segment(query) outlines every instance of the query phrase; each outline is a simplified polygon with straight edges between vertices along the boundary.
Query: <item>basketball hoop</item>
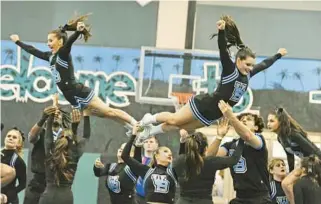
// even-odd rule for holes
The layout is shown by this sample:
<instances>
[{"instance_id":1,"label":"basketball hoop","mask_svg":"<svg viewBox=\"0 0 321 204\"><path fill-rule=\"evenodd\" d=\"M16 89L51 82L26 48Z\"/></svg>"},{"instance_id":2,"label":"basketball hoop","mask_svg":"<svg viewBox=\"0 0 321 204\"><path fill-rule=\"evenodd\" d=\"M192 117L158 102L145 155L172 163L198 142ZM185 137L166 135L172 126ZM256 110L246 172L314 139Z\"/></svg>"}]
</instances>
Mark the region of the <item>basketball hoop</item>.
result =
<instances>
[{"instance_id":1,"label":"basketball hoop","mask_svg":"<svg viewBox=\"0 0 321 204\"><path fill-rule=\"evenodd\" d=\"M171 94L171 98L172 98L175 109L177 111L187 103L193 94L194 93L188 93L176 92L172 92Z\"/></svg>"}]
</instances>

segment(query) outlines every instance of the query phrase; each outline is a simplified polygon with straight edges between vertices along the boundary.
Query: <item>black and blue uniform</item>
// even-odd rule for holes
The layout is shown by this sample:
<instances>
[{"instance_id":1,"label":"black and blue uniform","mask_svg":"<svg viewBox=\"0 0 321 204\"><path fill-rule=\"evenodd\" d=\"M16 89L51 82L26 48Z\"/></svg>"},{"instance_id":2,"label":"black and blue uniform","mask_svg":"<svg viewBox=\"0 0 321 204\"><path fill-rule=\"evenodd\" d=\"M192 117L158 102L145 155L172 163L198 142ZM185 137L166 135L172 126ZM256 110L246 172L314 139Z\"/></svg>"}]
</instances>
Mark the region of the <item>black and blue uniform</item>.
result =
<instances>
[{"instance_id":1,"label":"black and blue uniform","mask_svg":"<svg viewBox=\"0 0 321 204\"><path fill-rule=\"evenodd\" d=\"M294 160L294 155L298 156L300 158L307 157L314 154L318 156L321 160L321 150L311 141L305 136L299 132L293 130L290 136L285 138L283 137L278 136L278 140L283 147L287 155L288 165L289 165L289 169L291 172L294 168L295 158Z\"/></svg>"},{"instance_id":2,"label":"black and blue uniform","mask_svg":"<svg viewBox=\"0 0 321 204\"><path fill-rule=\"evenodd\" d=\"M189 101L189 104L195 118L199 120L203 124L207 126L211 125L217 120L222 117L222 113L218 107L219 100L223 100L233 107L235 105L239 102L243 95L247 90L250 78L252 77L261 71L269 67L277 60L281 58L281 54L277 54L273 56L262 61L261 63L254 65L253 70L247 75L242 75L237 68L235 63L231 59L227 47L227 42L225 36L225 30L220 30L218 34L218 43L221 63L223 68L220 81L218 86L214 93L210 94L202 94L191 97Z\"/></svg>"},{"instance_id":3,"label":"black and blue uniform","mask_svg":"<svg viewBox=\"0 0 321 204\"><path fill-rule=\"evenodd\" d=\"M90 136L90 123L88 115L85 117L84 126L85 124L83 138L79 141L68 138L68 150L67 164L66 169L72 174L72 178L69 180L65 178L66 177L59 173L59 185L57 184L54 170L52 169L48 160L52 156L51 152L55 145L54 140L52 127L53 123L53 115L51 115L48 120L44 142L46 163L45 164L46 186L44 193L40 196L39 204L57 204L55 203L64 204L73 204L73 194L71 188L77 168L78 162L84 151L84 147ZM72 126L74 135L77 131L77 127L79 123L73 123Z\"/></svg>"},{"instance_id":4,"label":"black and blue uniform","mask_svg":"<svg viewBox=\"0 0 321 204\"><path fill-rule=\"evenodd\" d=\"M269 179L268 164L268 153L265 140L261 133L255 133L255 136L261 140L261 146L256 149L245 143L242 155L238 163L230 168L231 174L233 179L234 189L236 192L236 198L231 201L230 204L269 204L272 202L270 196L271 192ZM225 149L227 154L231 155L235 151L237 144L239 140L234 140L226 143L224 143L221 147Z\"/></svg>"},{"instance_id":5,"label":"black and blue uniform","mask_svg":"<svg viewBox=\"0 0 321 204\"><path fill-rule=\"evenodd\" d=\"M81 32L77 31L70 36L63 46L59 49L57 53L53 54L52 52L43 52L35 48L20 41L17 41L16 44L29 53L39 58L49 62L51 71L52 71L53 79L59 88L62 92L67 101L75 108L82 108L86 107L94 96L94 91L88 87L85 86L81 83L77 83L74 74L74 68L72 60L72 57L70 53L72 45L77 39L81 34Z\"/></svg>"},{"instance_id":6,"label":"black and blue uniform","mask_svg":"<svg viewBox=\"0 0 321 204\"><path fill-rule=\"evenodd\" d=\"M26 180L27 176L26 169L26 165L23 159L17 154L16 150L6 149L4 149L0 152L2 153L1 158L1 163L7 164L9 166L15 169L16 173L16 177L10 183L5 186L1 188L1 193L6 195L7 197L7 203L10 204L19 204L18 193L25 189L26 185ZM17 186L16 184L17 180L19 184Z\"/></svg>"},{"instance_id":7,"label":"black and blue uniform","mask_svg":"<svg viewBox=\"0 0 321 204\"><path fill-rule=\"evenodd\" d=\"M137 181L138 176L132 172L129 166L124 163L106 163L103 168L98 168L94 165L93 169L95 176L99 177L103 176L107 176L106 179L106 183L105 183L110 195L110 199L112 204L134 204L135 202L134 196L135 192L135 185ZM139 162L141 162L141 147L135 147L134 158Z\"/></svg>"}]
</instances>

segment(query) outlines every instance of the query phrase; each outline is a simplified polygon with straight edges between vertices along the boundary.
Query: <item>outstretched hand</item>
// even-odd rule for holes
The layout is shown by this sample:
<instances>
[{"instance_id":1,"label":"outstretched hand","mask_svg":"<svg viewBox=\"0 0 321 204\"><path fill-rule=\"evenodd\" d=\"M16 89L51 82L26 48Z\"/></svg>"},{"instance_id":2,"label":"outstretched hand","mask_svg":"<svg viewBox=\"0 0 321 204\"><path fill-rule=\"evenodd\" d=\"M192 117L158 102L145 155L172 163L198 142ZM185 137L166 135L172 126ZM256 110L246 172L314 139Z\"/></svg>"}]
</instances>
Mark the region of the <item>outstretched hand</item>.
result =
<instances>
[{"instance_id":1,"label":"outstretched hand","mask_svg":"<svg viewBox=\"0 0 321 204\"><path fill-rule=\"evenodd\" d=\"M10 34L10 38L13 42L17 43L16 42L20 40L19 36L16 34L12 34L11 36Z\"/></svg>"},{"instance_id":2,"label":"outstretched hand","mask_svg":"<svg viewBox=\"0 0 321 204\"><path fill-rule=\"evenodd\" d=\"M233 114L232 108L229 104L222 100L220 100L218 104L218 106L222 113L226 118L228 118L234 115Z\"/></svg>"},{"instance_id":3,"label":"outstretched hand","mask_svg":"<svg viewBox=\"0 0 321 204\"><path fill-rule=\"evenodd\" d=\"M217 123L218 123L217 130L217 135L221 137L224 137L227 133L228 132L230 127L229 122L229 120L228 119L224 117L225 118L220 119Z\"/></svg>"},{"instance_id":4,"label":"outstretched hand","mask_svg":"<svg viewBox=\"0 0 321 204\"><path fill-rule=\"evenodd\" d=\"M94 164L96 168L104 168L104 164L101 162L100 158L98 158L95 160L95 164Z\"/></svg>"},{"instance_id":5,"label":"outstretched hand","mask_svg":"<svg viewBox=\"0 0 321 204\"><path fill-rule=\"evenodd\" d=\"M224 20L219 20L218 22L217 20L217 24L216 22L218 30L224 30L225 28L225 24L226 24Z\"/></svg>"},{"instance_id":6,"label":"outstretched hand","mask_svg":"<svg viewBox=\"0 0 321 204\"><path fill-rule=\"evenodd\" d=\"M48 116L54 114L55 114L55 113L57 109L57 107L55 106L49 106L45 108L43 112L46 116Z\"/></svg>"},{"instance_id":7,"label":"outstretched hand","mask_svg":"<svg viewBox=\"0 0 321 204\"><path fill-rule=\"evenodd\" d=\"M180 129L179 134L180 132L180 142L183 143L184 143L189 135L189 133L184 129Z\"/></svg>"},{"instance_id":8,"label":"outstretched hand","mask_svg":"<svg viewBox=\"0 0 321 204\"><path fill-rule=\"evenodd\" d=\"M81 115L81 113L79 109L73 108L71 113L72 123L80 123Z\"/></svg>"},{"instance_id":9,"label":"outstretched hand","mask_svg":"<svg viewBox=\"0 0 321 204\"><path fill-rule=\"evenodd\" d=\"M77 31L84 31L85 27L85 26L84 22L78 22L77 25Z\"/></svg>"},{"instance_id":10,"label":"outstretched hand","mask_svg":"<svg viewBox=\"0 0 321 204\"><path fill-rule=\"evenodd\" d=\"M287 54L287 50L284 48L280 48L277 53L282 54L280 55L285 56Z\"/></svg>"}]
</instances>

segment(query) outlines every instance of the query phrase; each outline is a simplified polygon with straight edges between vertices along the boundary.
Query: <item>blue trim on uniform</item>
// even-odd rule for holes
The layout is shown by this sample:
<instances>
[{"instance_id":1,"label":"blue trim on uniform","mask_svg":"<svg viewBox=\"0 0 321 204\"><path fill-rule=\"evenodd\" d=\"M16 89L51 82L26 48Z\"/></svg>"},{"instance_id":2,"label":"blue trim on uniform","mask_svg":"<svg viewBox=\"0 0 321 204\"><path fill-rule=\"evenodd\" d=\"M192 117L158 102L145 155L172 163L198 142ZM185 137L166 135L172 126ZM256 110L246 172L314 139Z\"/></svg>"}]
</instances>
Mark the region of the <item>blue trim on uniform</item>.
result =
<instances>
[{"instance_id":1,"label":"blue trim on uniform","mask_svg":"<svg viewBox=\"0 0 321 204\"><path fill-rule=\"evenodd\" d=\"M276 193L276 188L275 181L271 181L270 183L271 191L271 198L273 199L275 196L277 192Z\"/></svg>"},{"instance_id":2,"label":"blue trim on uniform","mask_svg":"<svg viewBox=\"0 0 321 204\"><path fill-rule=\"evenodd\" d=\"M136 177L132 172L129 166L126 165L124 169L125 172L134 183L135 183L137 178Z\"/></svg>"},{"instance_id":3,"label":"blue trim on uniform","mask_svg":"<svg viewBox=\"0 0 321 204\"><path fill-rule=\"evenodd\" d=\"M172 168L170 167L171 168L167 168L166 171L169 176L174 180L176 188L177 186L178 188L178 182L174 175Z\"/></svg>"},{"instance_id":4,"label":"blue trim on uniform","mask_svg":"<svg viewBox=\"0 0 321 204\"><path fill-rule=\"evenodd\" d=\"M77 105L71 105L75 108L79 108L77 109L84 107L86 107L90 102L94 96L95 95L94 90L91 90L91 91L87 97L86 98L82 98L77 96L74 96L75 99L77 103Z\"/></svg>"},{"instance_id":5,"label":"blue trim on uniform","mask_svg":"<svg viewBox=\"0 0 321 204\"><path fill-rule=\"evenodd\" d=\"M109 168L108 172L110 173L114 171L117 165L117 163L112 163Z\"/></svg>"},{"instance_id":6,"label":"blue trim on uniform","mask_svg":"<svg viewBox=\"0 0 321 204\"><path fill-rule=\"evenodd\" d=\"M145 175L143 179L143 186L145 186L145 183L148 177L154 172L156 168L150 168Z\"/></svg>"},{"instance_id":7,"label":"blue trim on uniform","mask_svg":"<svg viewBox=\"0 0 321 204\"><path fill-rule=\"evenodd\" d=\"M18 157L18 156L15 152L11 158L10 163L11 168L12 167L14 167L17 159Z\"/></svg>"},{"instance_id":8,"label":"blue trim on uniform","mask_svg":"<svg viewBox=\"0 0 321 204\"><path fill-rule=\"evenodd\" d=\"M255 136L260 139L261 143L261 146L257 148L254 148L253 146L253 148L257 150L261 150L263 148L264 144L262 137L262 135L258 133L255 133Z\"/></svg>"},{"instance_id":9,"label":"blue trim on uniform","mask_svg":"<svg viewBox=\"0 0 321 204\"><path fill-rule=\"evenodd\" d=\"M235 69L233 73L227 76L223 77L222 78L222 82L221 80L222 84L226 84L236 79L239 75L239 73L237 69Z\"/></svg>"},{"instance_id":10,"label":"blue trim on uniform","mask_svg":"<svg viewBox=\"0 0 321 204\"><path fill-rule=\"evenodd\" d=\"M194 99L195 96L192 96L189 100L190 108L195 118L197 119L203 124L207 126L209 126L215 122L217 120L209 120L204 117L198 110L195 104Z\"/></svg>"},{"instance_id":11,"label":"blue trim on uniform","mask_svg":"<svg viewBox=\"0 0 321 204\"><path fill-rule=\"evenodd\" d=\"M56 63L57 63L61 66L67 69L68 69L68 62L65 61L60 58L59 57L58 55L57 58Z\"/></svg>"}]
</instances>

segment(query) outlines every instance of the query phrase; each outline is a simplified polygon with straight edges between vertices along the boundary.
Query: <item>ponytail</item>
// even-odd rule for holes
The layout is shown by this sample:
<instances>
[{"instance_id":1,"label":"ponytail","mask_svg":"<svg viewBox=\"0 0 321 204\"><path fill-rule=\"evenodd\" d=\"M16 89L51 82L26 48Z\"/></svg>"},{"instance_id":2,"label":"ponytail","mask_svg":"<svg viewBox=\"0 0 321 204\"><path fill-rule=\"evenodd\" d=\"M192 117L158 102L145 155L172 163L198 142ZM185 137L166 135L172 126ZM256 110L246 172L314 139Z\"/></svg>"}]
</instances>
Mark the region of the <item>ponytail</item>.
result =
<instances>
[{"instance_id":1,"label":"ponytail","mask_svg":"<svg viewBox=\"0 0 321 204\"><path fill-rule=\"evenodd\" d=\"M220 19L225 21L225 31L227 42L228 43L227 48L229 48L232 46L234 46L238 48L239 49L246 48L240 36L239 30L238 29L236 25L231 16L225 15L223 15ZM211 35L211 39L218 35L217 33Z\"/></svg>"},{"instance_id":2,"label":"ponytail","mask_svg":"<svg viewBox=\"0 0 321 204\"><path fill-rule=\"evenodd\" d=\"M320 188L321 186L321 163L319 158L315 155L311 155L311 156L303 158L301 163L301 167L305 168L307 176L308 177L313 181L317 183Z\"/></svg>"},{"instance_id":3,"label":"ponytail","mask_svg":"<svg viewBox=\"0 0 321 204\"><path fill-rule=\"evenodd\" d=\"M240 32L239 32L238 28L235 23L231 16L225 15L223 15L220 19L225 21L225 35L227 42L227 48L230 53L230 47L234 46L235 47L239 50L238 51L236 54L236 59L239 58L242 60L244 60L248 57L256 58L255 53L248 47L244 44L240 36ZM211 39L218 35L216 32L215 34L211 35Z\"/></svg>"},{"instance_id":4,"label":"ponytail","mask_svg":"<svg viewBox=\"0 0 321 204\"><path fill-rule=\"evenodd\" d=\"M85 14L87 15L77 16L77 17L73 19L68 21L68 23L63 26L61 26L57 29L50 32L51 33L55 34L58 38L59 39L63 38L63 43L64 45L68 38L66 31L76 31L78 22L84 22L88 20L88 16L92 14ZM87 24L86 23L85 28L82 32L83 37L85 41L86 43L91 36L92 36L90 32L91 28L89 24Z\"/></svg>"},{"instance_id":5,"label":"ponytail","mask_svg":"<svg viewBox=\"0 0 321 204\"><path fill-rule=\"evenodd\" d=\"M48 162L50 167L54 173L55 179L56 184L59 186L61 177L65 178L68 181L72 180L74 174L73 170L69 169L68 168L69 159L68 150L69 142L67 138L69 136L65 135L61 137L55 142L55 143L53 148L51 152L51 156L49 157ZM70 130L69 132L67 129L66 134L69 134Z\"/></svg>"},{"instance_id":6,"label":"ponytail","mask_svg":"<svg viewBox=\"0 0 321 204\"><path fill-rule=\"evenodd\" d=\"M205 156L205 152L207 145L208 147L207 139L202 133L198 132L192 134L192 135L188 137L185 143L186 159L186 171L185 178L186 180L190 180L191 178L200 174L202 169L204 165L204 162L203 157Z\"/></svg>"}]
</instances>

